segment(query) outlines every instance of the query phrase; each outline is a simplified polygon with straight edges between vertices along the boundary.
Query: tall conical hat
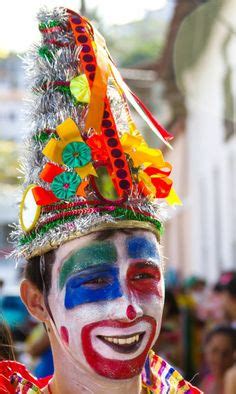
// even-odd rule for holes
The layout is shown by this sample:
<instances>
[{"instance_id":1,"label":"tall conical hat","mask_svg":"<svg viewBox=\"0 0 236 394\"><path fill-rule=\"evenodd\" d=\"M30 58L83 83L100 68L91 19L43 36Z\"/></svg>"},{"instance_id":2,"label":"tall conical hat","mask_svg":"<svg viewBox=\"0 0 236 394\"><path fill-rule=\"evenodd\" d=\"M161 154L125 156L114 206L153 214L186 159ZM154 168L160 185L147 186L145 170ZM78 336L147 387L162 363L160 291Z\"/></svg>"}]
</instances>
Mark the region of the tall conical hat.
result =
<instances>
[{"instance_id":1,"label":"tall conical hat","mask_svg":"<svg viewBox=\"0 0 236 394\"><path fill-rule=\"evenodd\" d=\"M162 200L170 204L180 203L169 177L172 169L170 164L166 162L160 150L149 147L133 121L128 103L140 114L154 133L167 145L171 136L157 121L136 95L129 88L123 80L108 51L104 39L87 19L67 9L57 8L50 12L43 10L39 13L39 29L42 35L41 43L32 50L25 59L32 84L32 104L29 113L31 132L27 138L27 146L23 162L24 180L22 201L20 205L20 222L13 235L17 240L15 255L28 258L42 254L57 247L62 243L88 233L107 228L124 227L149 229L160 236L163 228L161 210Z\"/></svg>"}]
</instances>

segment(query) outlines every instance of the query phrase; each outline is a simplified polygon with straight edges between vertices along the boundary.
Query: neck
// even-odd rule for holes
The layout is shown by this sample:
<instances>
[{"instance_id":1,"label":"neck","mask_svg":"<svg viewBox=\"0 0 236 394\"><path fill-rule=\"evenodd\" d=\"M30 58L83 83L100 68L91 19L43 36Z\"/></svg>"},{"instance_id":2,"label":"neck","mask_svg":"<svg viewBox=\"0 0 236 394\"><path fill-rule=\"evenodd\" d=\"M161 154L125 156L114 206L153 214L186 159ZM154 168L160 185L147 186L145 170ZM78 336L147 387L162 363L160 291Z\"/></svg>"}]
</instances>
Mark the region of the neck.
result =
<instances>
[{"instance_id":1,"label":"neck","mask_svg":"<svg viewBox=\"0 0 236 394\"><path fill-rule=\"evenodd\" d=\"M142 393L141 374L131 379L125 380L114 380L102 377L94 372L89 370L86 370L69 355L58 343L54 343L53 348L54 366L55 370L54 375L50 383L50 389L52 394L81 394L79 393L88 394L104 394L108 393L117 394L123 393L138 394ZM43 392L48 393L49 391L45 389Z\"/></svg>"},{"instance_id":2,"label":"neck","mask_svg":"<svg viewBox=\"0 0 236 394\"><path fill-rule=\"evenodd\" d=\"M101 386L101 381L97 381L89 375L87 380L83 379L80 375L75 378L70 376L72 374L65 374L63 375L56 372L53 378L50 383L51 394L101 394L106 394L110 393L115 394L125 393L134 394L139 394L142 392L141 381L141 377L134 378L128 381L116 381L107 379L107 382L104 382Z\"/></svg>"}]
</instances>

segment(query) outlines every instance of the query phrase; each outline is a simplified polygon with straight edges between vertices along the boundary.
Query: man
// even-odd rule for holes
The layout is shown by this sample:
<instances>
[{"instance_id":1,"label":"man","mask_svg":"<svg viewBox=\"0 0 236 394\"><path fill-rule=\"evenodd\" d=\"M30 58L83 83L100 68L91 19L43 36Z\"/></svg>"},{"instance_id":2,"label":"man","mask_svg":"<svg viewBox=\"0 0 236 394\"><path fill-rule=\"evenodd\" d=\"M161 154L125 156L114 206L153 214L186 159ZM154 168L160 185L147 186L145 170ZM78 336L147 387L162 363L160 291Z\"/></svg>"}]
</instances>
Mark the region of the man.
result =
<instances>
[{"instance_id":1,"label":"man","mask_svg":"<svg viewBox=\"0 0 236 394\"><path fill-rule=\"evenodd\" d=\"M15 390L58 394L91 393L190 393L199 392L183 379L180 374L150 350L159 335L164 299L163 269L159 241L163 230L161 200L165 198L168 204L180 203L170 180L171 165L164 161L161 151L149 147L133 122L128 105L128 99L153 130L166 144L170 136L158 123L138 98L129 90L112 61L103 38L86 19L67 9L56 9L50 12L44 10L39 14L42 43L28 59L36 97L32 108L33 129L29 139L25 176L25 190L20 208L20 225L15 233L18 243L15 254L26 258L25 277L21 285L21 296L31 314L44 323L49 336L53 354L55 371L53 377L44 381L37 381L20 365L2 364L8 386Z\"/></svg>"},{"instance_id":2,"label":"man","mask_svg":"<svg viewBox=\"0 0 236 394\"><path fill-rule=\"evenodd\" d=\"M52 268L51 285L48 291L45 287L45 300L43 294L32 281L32 277L26 272L27 279L22 282L21 291L22 297L32 315L46 324L53 352L55 370L55 374L50 383L52 393L81 392L90 392L137 393L141 392L141 380L140 376L146 357L151 346L155 341L159 333L164 300L163 296L164 286L158 243L155 235L149 231L139 230L117 230L105 234L101 232L90 234L61 245L55 252L55 258ZM68 392L68 382L70 382L70 389Z\"/></svg>"}]
</instances>

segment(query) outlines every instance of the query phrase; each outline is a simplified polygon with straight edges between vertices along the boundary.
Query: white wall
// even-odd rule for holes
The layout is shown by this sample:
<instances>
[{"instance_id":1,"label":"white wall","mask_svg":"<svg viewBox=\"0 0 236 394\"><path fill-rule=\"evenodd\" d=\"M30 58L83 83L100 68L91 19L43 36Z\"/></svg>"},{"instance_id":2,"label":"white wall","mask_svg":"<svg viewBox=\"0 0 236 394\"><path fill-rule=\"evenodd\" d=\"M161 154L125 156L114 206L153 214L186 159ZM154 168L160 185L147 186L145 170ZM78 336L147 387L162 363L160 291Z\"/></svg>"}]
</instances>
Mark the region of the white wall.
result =
<instances>
[{"instance_id":1,"label":"white wall","mask_svg":"<svg viewBox=\"0 0 236 394\"><path fill-rule=\"evenodd\" d=\"M189 201L192 219L191 251L193 270L200 275L204 275L212 281L216 280L219 273L222 269L236 268L235 212L236 200L235 192L236 186L235 182L236 158L236 138L235 134L228 141L225 139L224 112L225 99L223 89L223 84L226 67L225 59L222 52L222 46L231 25L234 30L236 19L236 1L227 1L218 19L215 24L206 48L196 65L185 74L186 102L188 114L187 123L187 148L189 155L189 164L188 168L189 178ZM227 60L233 71L233 84L232 89L235 100L234 104L236 108L236 35L233 34L227 47Z\"/></svg>"}]
</instances>

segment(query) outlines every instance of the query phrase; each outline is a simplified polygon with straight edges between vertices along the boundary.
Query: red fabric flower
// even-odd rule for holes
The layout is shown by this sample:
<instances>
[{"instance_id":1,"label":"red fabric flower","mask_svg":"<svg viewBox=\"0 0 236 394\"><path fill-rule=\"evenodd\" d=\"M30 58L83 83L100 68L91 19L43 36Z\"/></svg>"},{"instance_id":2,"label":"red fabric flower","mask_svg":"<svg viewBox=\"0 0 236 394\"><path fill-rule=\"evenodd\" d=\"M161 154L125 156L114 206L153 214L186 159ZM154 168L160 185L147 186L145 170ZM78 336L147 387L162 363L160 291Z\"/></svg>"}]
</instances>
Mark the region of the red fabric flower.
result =
<instances>
[{"instance_id":1,"label":"red fabric flower","mask_svg":"<svg viewBox=\"0 0 236 394\"><path fill-rule=\"evenodd\" d=\"M92 136L86 140L86 144L91 148L92 157L94 161L106 161L108 156L108 153L107 153L105 144L101 135L94 134L93 136Z\"/></svg>"}]
</instances>

